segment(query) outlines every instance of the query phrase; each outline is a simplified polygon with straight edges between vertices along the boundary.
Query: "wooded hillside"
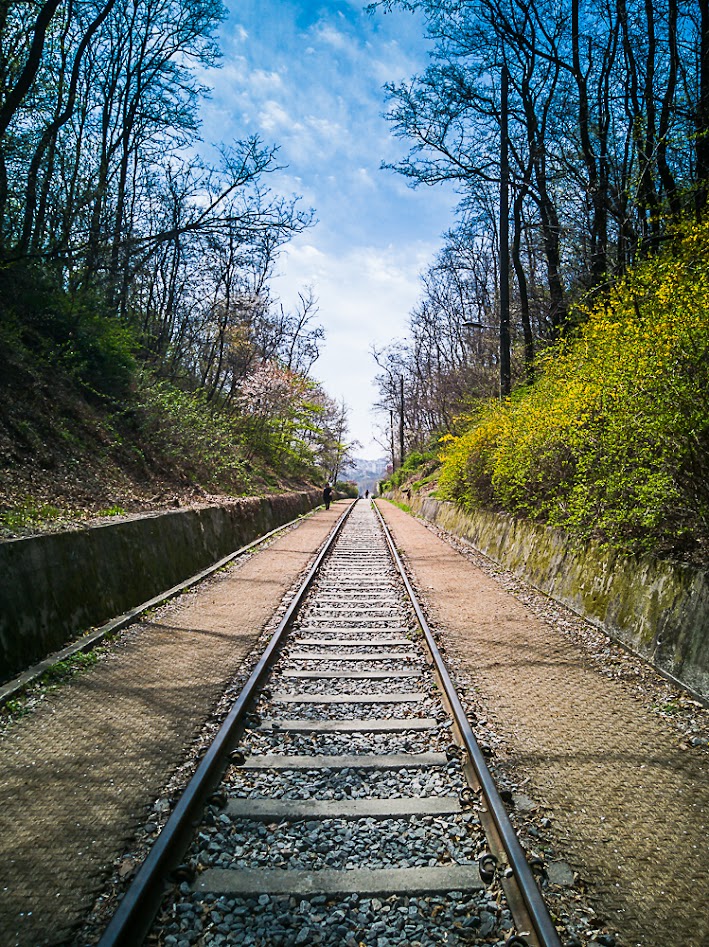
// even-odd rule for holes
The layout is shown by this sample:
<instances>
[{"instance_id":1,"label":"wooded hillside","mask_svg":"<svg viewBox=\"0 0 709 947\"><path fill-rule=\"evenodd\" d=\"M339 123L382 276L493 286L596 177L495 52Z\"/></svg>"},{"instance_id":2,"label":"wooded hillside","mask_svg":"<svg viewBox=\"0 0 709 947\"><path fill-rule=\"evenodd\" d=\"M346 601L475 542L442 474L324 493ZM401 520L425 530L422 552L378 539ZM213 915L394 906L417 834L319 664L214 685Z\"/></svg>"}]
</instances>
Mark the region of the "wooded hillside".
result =
<instances>
[{"instance_id":1,"label":"wooded hillside","mask_svg":"<svg viewBox=\"0 0 709 947\"><path fill-rule=\"evenodd\" d=\"M6 511L55 493L88 502L94 477L110 482L130 499L131 485L151 476L169 492L182 485L240 493L288 482L336 476L344 448L345 414L309 377L323 334L313 293L305 287L294 309L284 308L268 288L280 248L312 221L296 196L286 199L268 192L268 175L276 166L276 148L244 130L243 140L200 145L200 103L207 92L198 76L220 59L215 36L225 11L219 0L109 0L75 4L51 1L0 4L0 438L3 446L2 503Z\"/></svg>"},{"instance_id":2,"label":"wooded hillside","mask_svg":"<svg viewBox=\"0 0 709 947\"><path fill-rule=\"evenodd\" d=\"M622 549L706 561L709 544L708 274L709 249L706 204L709 185L709 3L681 4L677 0L605 2L488 0L386 0L373 6L414 8L422 14L433 52L426 72L388 90L393 131L411 146L408 156L394 167L415 186L454 182L459 194L458 219L436 261L423 276L421 299L411 315L408 337L378 352L380 404L390 419L392 464L430 463L431 447L442 435L446 446L439 493L472 507L483 506L562 526L581 538L595 537ZM503 270L508 229L510 271Z\"/></svg>"},{"instance_id":3,"label":"wooded hillside","mask_svg":"<svg viewBox=\"0 0 709 947\"><path fill-rule=\"evenodd\" d=\"M408 337L378 353L382 407L393 416L396 454L403 415L405 451L425 447L431 434L448 429L466 401L501 393L501 336L510 336L512 386L532 380L537 356L582 316L576 301L602 296L631 266L657 252L671 238L673 224L687 214L704 214L709 180L709 2L627 0L610 4L600 0L479 0L382 0L375 8L406 7L420 12L432 47L429 68L404 83L388 86L391 128L409 148L408 156L393 167L414 187L453 183L459 195L457 221L437 258L424 275L420 300L411 315ZM509 281L501 280L501 224L509 229ZM509 297L509 327L501 303L507 289ZM508 213L499 213L506 192Z\"/></svg>"},{"instance_id":4,"label":"wooded hillside","mask_svg":"<svg viewBox=\"0 0 709 947\"><path fill-rule=\"evenodd\" d=\"M506 401L488 400L458 422L469 430L457 437L446 436L438 495L460 501L469 508L493 508L562 527L580 539L594 538L626 551L709 561L709 233L708 223L692 224L674 233L668 249L632 269L604 300L578 313L584 324L574 336L549 348L537 365L538 379Z\"/></svg>"}]
</instances>

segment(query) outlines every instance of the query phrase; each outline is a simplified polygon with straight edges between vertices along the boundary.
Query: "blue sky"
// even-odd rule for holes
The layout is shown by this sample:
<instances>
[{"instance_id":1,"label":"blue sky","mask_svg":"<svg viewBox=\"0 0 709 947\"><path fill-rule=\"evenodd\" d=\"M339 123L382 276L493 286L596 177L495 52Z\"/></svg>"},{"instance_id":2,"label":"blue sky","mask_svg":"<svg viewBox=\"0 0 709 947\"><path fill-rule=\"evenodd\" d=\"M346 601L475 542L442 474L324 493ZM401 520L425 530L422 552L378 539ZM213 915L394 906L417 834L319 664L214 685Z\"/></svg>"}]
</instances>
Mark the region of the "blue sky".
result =
<instances>
[{"instance_id":1,"label":"blue sky","mask_svg":"<svg viewBox=\"0 0 709 947\"><path fill-rule=\"evenodd\" d=\"M418 276L439 247L441 233L452 223L453 191L436 188L410 189L400 175L379 169L382 162L394 160L405 151L405 144L395 139L382 115L385 108L383 83L404 80L425 67L427 51L419 19L405 12L367 14L361 1L338 0L322 3L293 0L244 0L228 4L230 12L221 32L222 66L206 77L214 92L203 113L205 141L227 141L257 132L265 142L279 144L279 161L286 169L268 177L271 187L280 193L302 195L305 207L313 207L318 223L292 242L280 259L273 289L286 306L293 305L298 291L310 284L319 300L319 318L328 334L314 372L331 396L345 400L350 408L350 435L363 443L358 456L375 457L384 453L373 438L376 419L370 408L377 395L372 381L377 369L369 353L372 344L380 346L405 333L407 315L419 296Z\"/></svg>"}]
</instances>

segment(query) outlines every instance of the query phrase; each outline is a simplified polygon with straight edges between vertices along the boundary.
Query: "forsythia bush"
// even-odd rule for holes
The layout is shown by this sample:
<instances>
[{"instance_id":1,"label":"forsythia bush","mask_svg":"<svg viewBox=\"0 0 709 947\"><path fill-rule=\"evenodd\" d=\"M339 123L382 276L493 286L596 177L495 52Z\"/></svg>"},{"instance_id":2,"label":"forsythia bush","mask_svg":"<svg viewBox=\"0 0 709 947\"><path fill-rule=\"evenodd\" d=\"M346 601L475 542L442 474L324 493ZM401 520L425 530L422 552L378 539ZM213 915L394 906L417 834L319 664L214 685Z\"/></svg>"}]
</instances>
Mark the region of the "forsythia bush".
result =
<instances>
[{"instance_id":1,"label":"forsythia bush","mask_svg":"<svg viewBox=\"0 0 709 947\"><path fill-rule=\"evenodd\" d=\"M548 350L540 361L538 381L506 401L487 404L469 418L469 430L458 438L446 438L439 492L468 506L502 510L564 527L583 539L593 537L623 550L666 555L704 557L709 546L709 224L688 224L674 234L670 248L637 266L597 306L581 310L582 325L574 336Z\"/></svg>"}]
</instances>

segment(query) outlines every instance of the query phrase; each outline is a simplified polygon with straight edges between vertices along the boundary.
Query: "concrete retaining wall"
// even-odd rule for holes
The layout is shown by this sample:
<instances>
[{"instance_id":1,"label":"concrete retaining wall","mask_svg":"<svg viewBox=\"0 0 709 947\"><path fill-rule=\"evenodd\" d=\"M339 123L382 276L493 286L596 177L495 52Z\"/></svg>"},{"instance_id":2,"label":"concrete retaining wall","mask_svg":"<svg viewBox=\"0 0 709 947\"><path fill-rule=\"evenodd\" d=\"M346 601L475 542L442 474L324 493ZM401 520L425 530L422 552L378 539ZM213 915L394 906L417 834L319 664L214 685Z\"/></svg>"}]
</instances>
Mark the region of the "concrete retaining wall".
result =
<instances>
[{"instance_id":1,"label":"concrete retaining wall","mask_svg":"<svg viewBox=\"0 0 709 947\"><path fill-rule=\"evenodd\" d=\"M319 491L260 498L244 498L228 504L132 517L115 523L29 538L0 542L0 682L65 645L83 631L123 613L183 581L256 538L314 508L322 499Z\"/></svg>"},{"instance_id":2,"label":"concrete retaining wall","mask_svg":"<svg viewBox=\"0 0 709 947\"><path fill-rule=\"evenodd\" d=\"M468 540L483 553L557 600L561 601L662 670L703 696L709 698L709 574L695 568L648 558L632 558L602 549L593 543L586 545L575 544L562 531L501 515L483 512L465 513L452 503L413 496L409 499L395 493L394 498L407 501L414 513Z\"/></svg>"}]
</instances>

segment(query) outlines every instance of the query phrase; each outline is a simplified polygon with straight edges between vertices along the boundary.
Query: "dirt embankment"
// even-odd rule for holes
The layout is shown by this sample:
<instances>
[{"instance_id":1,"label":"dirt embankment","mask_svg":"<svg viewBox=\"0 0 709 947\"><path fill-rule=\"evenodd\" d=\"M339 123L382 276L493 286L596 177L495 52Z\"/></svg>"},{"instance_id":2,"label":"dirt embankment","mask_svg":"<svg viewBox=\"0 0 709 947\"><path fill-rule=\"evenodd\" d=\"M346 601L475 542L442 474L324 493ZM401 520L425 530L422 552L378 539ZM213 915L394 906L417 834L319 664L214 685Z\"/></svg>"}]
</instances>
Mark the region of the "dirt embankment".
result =
<instances>
[{"instance_id":1,"label":"dirt embankment","mask_svg":"<svg viewBox=\"0 0 709 947\"><path fill-rule=\"evenodd\" d=\"M79 526L129 514L212 504L243 496L257 496L308 489L312 484L270 468L262 459L245 460L243 446L233 442L233 469L216 471L213 459L204 455L204 448L191 442L189 427L179 431L179 423L172 419L173 430L165 430L166 418L153 417L133 392L122 405L101 398L84 396L61 371L51 375L45 365L0 354L0 540Z\"/></svg>"}]
</instances>

